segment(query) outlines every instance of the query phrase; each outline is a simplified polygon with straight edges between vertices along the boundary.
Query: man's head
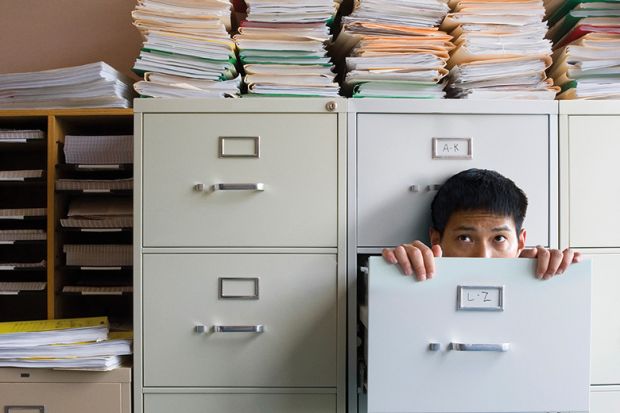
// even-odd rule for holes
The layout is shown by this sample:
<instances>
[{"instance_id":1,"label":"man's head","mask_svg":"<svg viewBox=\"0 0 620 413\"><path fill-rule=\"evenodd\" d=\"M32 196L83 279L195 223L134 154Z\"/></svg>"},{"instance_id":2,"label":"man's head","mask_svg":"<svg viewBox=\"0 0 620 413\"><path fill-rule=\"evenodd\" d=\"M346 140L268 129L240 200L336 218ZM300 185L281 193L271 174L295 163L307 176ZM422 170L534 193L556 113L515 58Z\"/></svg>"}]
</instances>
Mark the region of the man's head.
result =
<instances>
[{"instance_id":1,"label":"man's head","mask_svg":"<svg viewBox=\"0 0 620 413\"><path fill-rule=\"evenodd\" d=\"M449 178L436 194L431 206L432 226L430 231L431 243L441 245L444 256L487 257L517 257L525 245L525 231L522 227L527 207L527 197L511 180L494 171L477 169L468 169Z\"/></svg>"}]
</instances>

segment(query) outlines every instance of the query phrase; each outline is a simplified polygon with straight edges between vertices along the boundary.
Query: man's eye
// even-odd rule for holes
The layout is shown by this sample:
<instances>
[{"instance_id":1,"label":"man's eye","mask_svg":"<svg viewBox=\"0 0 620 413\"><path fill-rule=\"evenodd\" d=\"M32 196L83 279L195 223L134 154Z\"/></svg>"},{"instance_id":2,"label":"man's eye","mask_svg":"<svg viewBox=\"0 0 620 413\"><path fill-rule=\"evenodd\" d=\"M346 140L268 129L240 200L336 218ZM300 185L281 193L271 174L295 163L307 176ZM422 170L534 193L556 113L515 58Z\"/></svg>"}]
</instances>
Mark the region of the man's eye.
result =
<instances>
[{"instance_id":1,"label":"man's eye","mask_svg":"<svg viewBox=\"0 0 620 413\"><path fill-rule=\"evenodd\" d=\"M465 242L470 242L471 240L470 236L468 235L460 235L456 238L460 241Z\"/></svg>"},{"instance_id":2,"label":"man's eye","mask_svg":"<svg viewBox=\"0 0 620 413\"><path fill-rule=\"evenodd\" d=\"M498 235L495 237L495 241L498 242L502 242L506 241L506 237L502 235Z\"/></svg>"}]
</instances>

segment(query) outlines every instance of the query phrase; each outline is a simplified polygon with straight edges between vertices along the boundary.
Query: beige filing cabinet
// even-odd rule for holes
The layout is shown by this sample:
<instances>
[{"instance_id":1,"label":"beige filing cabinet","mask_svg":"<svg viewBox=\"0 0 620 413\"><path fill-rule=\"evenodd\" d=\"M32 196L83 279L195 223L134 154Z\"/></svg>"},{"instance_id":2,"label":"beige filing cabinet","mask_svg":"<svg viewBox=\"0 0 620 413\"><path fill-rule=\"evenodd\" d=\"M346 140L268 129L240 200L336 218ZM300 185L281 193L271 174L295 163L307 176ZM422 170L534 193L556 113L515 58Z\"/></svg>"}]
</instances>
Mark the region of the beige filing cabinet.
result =
<instances>
[{"instance_id":1,"label":"beige filing cabinet","mask_svg":"<svg viewBox=\"0 0 620 413\"><path fill-rule=\"evenodd\" d=\"M107 372L64 371L60 370L5 368L0 369L0 412L8 413L131 413L131 368L124 367Z\"/></svg>"},{"instance_id":2,"label":"beige filing cabinet","mask_svg":"<svg viewBox=\"0 0 620 413\"><path fill-rule=\"evenodd\" d=\"M358 279L359 269L370 255L379 254L384 247L392 247L417 239L427 241L430 221L430 204L437 190L448 177L459 171L471 168L493 169L512 179L528 196L530 205L524 224L527 231L527 245L558 246L558 166L557 101L506 101L480 102L457 100L356 99L349 101L348 135L349 145L348 174L348 242L349 328L348 332L349 412L366 412L366 399L364 387L365 366L359 364L363 347L358 345L358 338L365 327L358 325L358 304L363 305L365 286Z\"/></svg>"},{"instance_id":3,"label":"beige filing cabinet","mask_svg":"<svg viewBox=\"0 0 620 413\"><path fill-rule=\"evenodd\" d=\"M155 413L175 410L193 413L216 412L344 412L346 399L346 254L346 101L342 99L252 99L175 100L140 99L135 102L135 256L134 289L135 368L134 403L136 413Z\"/></svg>"},{"instance_id":4,"label":"beige filing cabinet","mask_svg":"<svg viewBox=\"0 0 620 413\"><path fill-rule=\"evenodd\" d=\"M560 101L559 105L560 157L560 243L562 248L570 246L583 252L593 260L592 299L591 413L615 413L620 411L620 314L617 303L617 293L620 289L620 220L617 215L620 202L620 186L618 182L620 171L617 155L620 151L620 101Z\"/></svg>"}]
</instances>

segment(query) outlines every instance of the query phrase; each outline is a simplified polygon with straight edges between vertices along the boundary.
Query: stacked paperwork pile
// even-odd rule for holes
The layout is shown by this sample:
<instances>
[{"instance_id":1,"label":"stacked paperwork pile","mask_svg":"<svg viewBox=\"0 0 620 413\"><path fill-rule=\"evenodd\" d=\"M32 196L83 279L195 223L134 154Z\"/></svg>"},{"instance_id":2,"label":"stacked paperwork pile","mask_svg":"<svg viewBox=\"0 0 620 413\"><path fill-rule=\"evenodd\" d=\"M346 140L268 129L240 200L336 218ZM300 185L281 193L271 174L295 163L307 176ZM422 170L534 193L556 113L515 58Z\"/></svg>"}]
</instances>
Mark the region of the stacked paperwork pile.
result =
<instances>
[{"instance_id":1,"label":"stacked paperwork pile","mask_svg":"<svg viewBox=\"0 0 620 413\"><path fill-rule=\"evenodd\" d=\"M133 225L133 211L131 198L78 198L71 200L66 218L60 220L63 227L68 228L80 228L84 230L91 229L114 229L131 228Z\"/></svg>"},{"instance_id":2,"label":"stacked paperwork pile","mask_svg":"<svg viewBox=\"0 0 620 413\"><path fill-rule=\"evenodd\" d=\"M126 108L131 106L132 92L130 86L132 81L104 62L98 62L79 66L33 72L0 74L0 109L75 108L89 108L93 107L104 108L111 108L115 107Z\"/></svg>"},{"instance_id":3,"label":"stacked paperwork pile","mask_svg":"<svg viewBox=\"0 0 620 413\"><path fill-rule=\"evenodd\" d=\"M158 97L233 97L239 95L240 78L235 67L236 63L235 46L228 32L231 28L231 6L229 0L140 0L132 14L134 24L143 35L144 45L133 68L136 73L143 75L145 80L134 84L135 90L143 96Z\"/></svg>"},{"instance_id":4,"label":"stacked paperwork pile","mask_svg":"<svg viewBox=\"0 0 620 413\"><path fill-rule=\"evenodd\" d=\"M340 3L333 0L246 0L247 8L247 17L241 24L238 34L234 36L245 73L244 81L249 95L266 96L338 96L339 86L336 82L331 60L327 55L326 44L331 38L328 25L333 20Z\"/></svg>"},{"instance_id":5,"label":"stacked paperwork pile","mask_svg":"<svg viewBox=\"0 0 620 413\"><path fill-rule=\"evenodd\" d=\"M560 2L553 0L545 1L550 29L547 35L554 43L553 65L548 73L562 89L557 99L620 99L620 0L599 0L595 1L575 0Z\"/></svg>"},{"instance_id":6,"label":"stacked paperwork pile","mask_svg":"<svg viewBox=\"0 0 620 413\"><path fill-rule=\"evenodd\" d=\"M453 36L456 47L451 55L448 65L450 69L448 93L450 97L473 99L553 99L559 88L553 85L553 80L546 77L545 70L551 65L551 41L544 39L547 28L543 21L545 10L542 0L512 0L505 2L486 0L449 0L452 12L447 15L441 27Z\"/></svg>"},{"instance_id":7,"label":"stacked paperwork pile","mask_svg":"<svg viewBox=\"0 0 620 413\"><path fill-rule=\"evenodd\" d=\"M28 179L35 179L43 177L43 170L39 169L35 170L0 170L0 181L24 181Z\"/></svg>"},{"instance_id":8,"label":"stacked paperwork pile","mask_svg":"<svg viewBox=\"0 0 620 413\"><path fill-rule=\"evenodd\" d=\"M129 191L133 189L133 178L109 179L81 179L64 178L56 180L56 189L60 191L80 191L86 193L103 193L117 191Z\"/></svg>"},{"instance_id":9,"label":"stacked paperwork pile","mask_svg":"<svg viewBox=\"0 0 620 413\"><path fill-rule=\"evenodd\" d=\"M17 142L21 143L26 142L29 140L41 140L45 137L45 133L41 130L15 129L0 129L0 143L8 143Z\"/></svg>"},{"instance_id":10,"label":"stacked paperwork pile","mask_svg":"<svg viewBox=\"0 0 620 413\"><path fill-rule=\"evenodd\" d=\"M41 368L75 369L86 370L111 370L120 366L122 361L122 356L131 354L131 333L110 333L107 317L92 317L85 318L49 320L0 323L0 367Z\"/></svg>"},{"instance_id":11,"label":"stacked paperwork pile","mask_svg":"<svg viewBox=\"0 0 620 413\"><path fill-rule=\"evenodd\" d=\"M360 97L444 98L444 78L447 74L446 64L452 47L451 36L437 29L449 10L446 0L396 0L387 2L382 0L356 0L352 14L343 18L342 29L331 49L347 69L343 84L344 94Z\"/></svg>"},{"instance_id":12,"label":"stacked paperwork pile","mask_svg":"<svg viewBox=\"0 0 620 413\"><path fill-rule=\"evenodd\" d=\"M5 219L24 219L27 217L45 217L47 209L45 208L12 208L10 209L0 209L0 220Z\"/></svg>"},{"instance_id":13,"label":"stacked paperwork pile","mask_svg":"<svg viewBox=\"0 0 620 413\"><path fill-rule=\"evenodd\" d=\"M78 266L87 267L91 266L104 267L110 267L131 266L133 256L132 251L132 245L114 244L65 244L62 249L66 254L66 264L69 266Z\"/></svg>"},{"instance_id":14,"label":"stacked paperwork pile","mask_svg":"<svg viewBox=\"0 0 620 413\"><path fill-rule=\"evenodd\" d=\"M38 262L0 262L0 271L13 271L17 269L22 270L42 270L46 268L46 260L42 260Z\"/></svg>"},{"instance_id":15,"label":"stacked paperwork pile","mask_svg":"<svg viewBox=\"0 0 620 413\"><path fill-rule=\"evenodd\" d=\"M8 243L18 241L23 241L46 240L46 231L41 229L9 229L7 230L0 230L0 243Z\"/></svg>"},{"instance_id":16,"label":"stacked paperwork pile","mask_svg":"<svg viewBox=\"0 0 620 413\"><path fill-rule=\"evenodd\" d=\"M130 164L133 163L133 135L86 136L81 136L67 135L65 139L64 147L65 163L72 164L105 165Z\"/></svg>"}]
</instances>

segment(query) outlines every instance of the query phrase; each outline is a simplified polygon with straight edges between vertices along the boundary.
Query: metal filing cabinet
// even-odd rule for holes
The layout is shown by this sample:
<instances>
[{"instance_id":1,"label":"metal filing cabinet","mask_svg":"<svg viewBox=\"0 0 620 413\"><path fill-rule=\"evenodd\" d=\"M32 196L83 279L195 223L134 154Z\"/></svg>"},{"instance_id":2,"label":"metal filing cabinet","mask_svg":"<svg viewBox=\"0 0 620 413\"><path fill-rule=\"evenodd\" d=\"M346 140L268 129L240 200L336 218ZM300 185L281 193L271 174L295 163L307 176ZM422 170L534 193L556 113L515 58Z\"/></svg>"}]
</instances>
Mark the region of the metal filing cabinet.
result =
<instances>
[{"instance_id":1,"label":"metal filing cabinet","mask_svg":"<svg viewBox=\"0 0 620 413\"><path fill-rule=\"evenodd\" d=\"M346 200L346 101L341 99L255 99L231 100L136 100L136 226L135 275L136 372L134 392L136 413L155 413L179 409L189 412L345 412L346 293L345 250Z\"/></svg>"},{"instance_id":2,"label":"metal filing cabinet","mask_svg":"<svg viewBox=\"0 0 620 413\"><path fill-rule=\"evenodd\" d=\"M88 412L97 413L131 413L131 368L122 367L108 372L66 371L46 369L29 369L7 368L0 369L0 412L5 413L78 413Z\"/></svg>"},{"instance_id":3,"label":"metal filing cabinet","mask_svg":"<svg viewBox=\"0 0 620 413\"><path fill-rule=\"evenodd\" d=\"M349 101L348 134L349 145L348 170L348 279L349 349L349 412L366 412L364 381L365 367L359 364L363 347L357 345L362 329L358 323L358 304L364 304L364 287L358 277L359 267L364 265L368 255L379 254L384 247L392 247L417 239L427 241L430 221L430 203L440 185L450 176L462 170L472 168L494 169L512 179L528 196L530 205L523 227L527 229L527 244L558 247L558 167L557 102L530 101L475 102L460 100L431 100L359 99Z\"/></svg>"},{"instance_id":4,"label":"metal filing cabinet","mask_svg":"<svg viewBox=\"0 0 620 413\"><path fill-rule=\"evenodd\" d=\"M617 292L620 286L620 220L617 216L620 202L620 187L617 182L620 171L617 155L620 150L620 104L616 101L560 101L559 105L560 157L560 243L562 248L569 247L576 248L592 258L593 264L592 295L592 330L591 413L615 413L620 411L620 313L617 306Z\"/></svg>"}]
</instances>

